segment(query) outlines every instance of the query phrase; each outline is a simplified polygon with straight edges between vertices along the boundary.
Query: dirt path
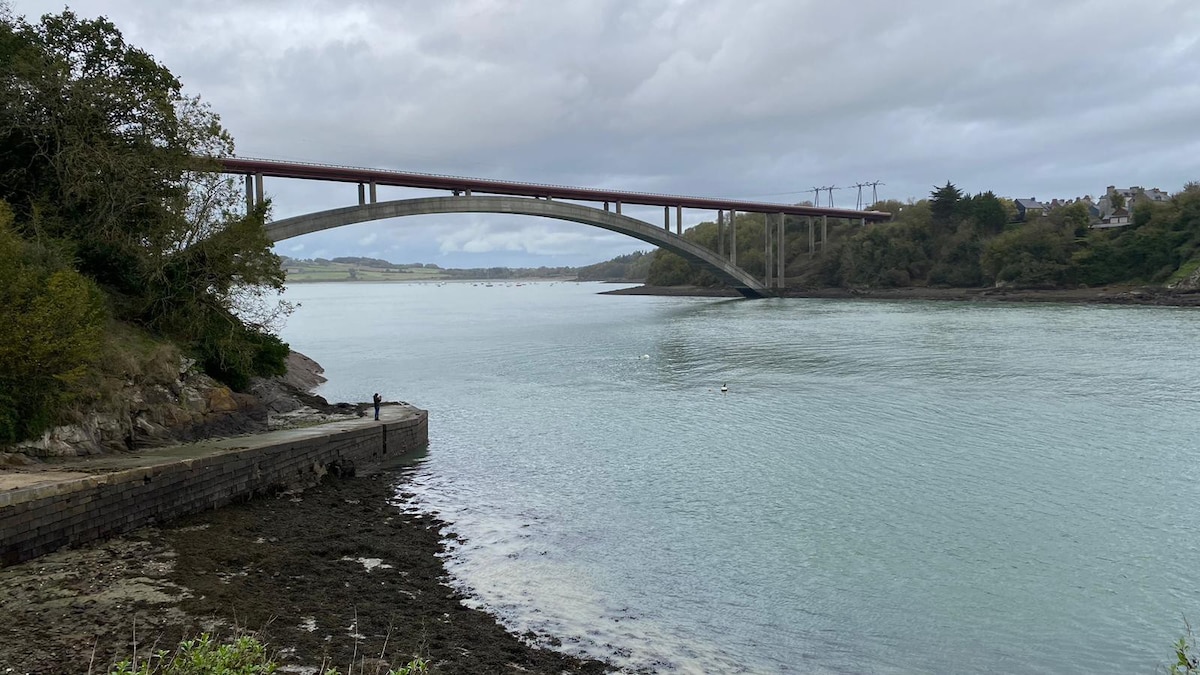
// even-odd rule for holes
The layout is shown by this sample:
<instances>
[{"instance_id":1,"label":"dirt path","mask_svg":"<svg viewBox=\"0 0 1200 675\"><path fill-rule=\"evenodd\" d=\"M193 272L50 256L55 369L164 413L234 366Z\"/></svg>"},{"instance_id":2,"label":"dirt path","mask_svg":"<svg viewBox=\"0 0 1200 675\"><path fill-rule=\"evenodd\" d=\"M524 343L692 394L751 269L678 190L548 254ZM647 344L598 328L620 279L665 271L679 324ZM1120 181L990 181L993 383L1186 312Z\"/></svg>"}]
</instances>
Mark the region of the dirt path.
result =
<instances>
[{"instance_id":1,"label":"dirt path","mask_svg":"<svg viewBox=\"0 0 1200 675\"><path fill-rule=\"evenodd\" d=\"M135 634L138 653L175 644L182 637L213 628L227 636L239 627L259 631L285 664L301 671L324 664L345 669L356 653L398 664L418 654L431 660L438 673L603 673L605 665L531 647L506 632L490 615L463 607L459 596L442 583L440 522L404 513L389 502L403 474L390 472L367 477L333 480L297 495L262 499L185 518L162 529L148 529L79 550L63 551L0 572L0 673L103 673L111 663L133 654Z\"/></svg>"}]
</instances>

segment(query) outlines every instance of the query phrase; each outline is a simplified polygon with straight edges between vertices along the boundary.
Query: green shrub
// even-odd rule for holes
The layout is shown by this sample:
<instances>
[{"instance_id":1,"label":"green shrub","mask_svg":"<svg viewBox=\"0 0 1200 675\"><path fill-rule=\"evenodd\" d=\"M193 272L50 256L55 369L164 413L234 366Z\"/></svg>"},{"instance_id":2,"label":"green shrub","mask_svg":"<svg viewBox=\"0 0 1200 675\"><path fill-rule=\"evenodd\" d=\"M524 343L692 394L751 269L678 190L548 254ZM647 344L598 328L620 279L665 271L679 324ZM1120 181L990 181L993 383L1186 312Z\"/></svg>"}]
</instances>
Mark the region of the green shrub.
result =
<instances>
[{"instance_id":1,"label":"green shrub","mask_svg":"<svg viewBox=\"0 0 1200 675\"><path fill-rule=\"evenodd\" d=\"M159 651L140 664L135 661L123 661L115 665L109 675L265 675L276 672L278 666L269 658L264 645L252 636L242 636L232 642L223 644L215 642L209 634L203 634L198 638L181 642L173 653Z\"/></svg>"},{"instance_id":2,"label":"green shrub","mask_svg":"<svg viewBox=\"0 0 1200 675\"><path fill-rule=\"evenodd\" d=\"M11 229L12 215L7 205L0 201L0 445L34 437L57 422L72 397L72 385L88 372L101 343L107 315L103 297L96 285L68 267L53 250L38 247L25 241Z\"/></svg>"}]
</instances>

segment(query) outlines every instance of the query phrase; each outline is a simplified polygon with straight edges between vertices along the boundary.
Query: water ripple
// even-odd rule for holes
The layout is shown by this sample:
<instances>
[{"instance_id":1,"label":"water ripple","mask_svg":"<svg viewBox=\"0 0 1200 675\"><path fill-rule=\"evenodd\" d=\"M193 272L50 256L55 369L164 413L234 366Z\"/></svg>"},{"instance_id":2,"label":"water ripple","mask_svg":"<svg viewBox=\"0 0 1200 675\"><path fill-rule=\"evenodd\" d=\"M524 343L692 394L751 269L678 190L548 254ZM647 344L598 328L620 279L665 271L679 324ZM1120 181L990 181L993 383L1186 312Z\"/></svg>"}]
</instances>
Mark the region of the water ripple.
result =
<instances>
[{"instance_id":1,"label":"water ripple","mask_svg":"<svg viewBox=\"0 0 1200 675\"><path fill-rule=\"evenodd\" d=\"M431 452L416 474L414 508L440 514L466 542L453 546L447 563L456 584L515 630L561 639L567 650L604 655L625 668L669 672L1151 672L1183 627L1177 617L1200 609L1200 545L1193 528L1200 520L1198 366L1190 347L1198 325L1195 313L1161 309L780 300L749 302L687 298L605 297L574 285L487 288L357 284L298 286L290 295L303 303L284 337L324 365L331 380L321 393L338 400L363 400L376 389L431 409Z\"/></svg>"}]
</instances>

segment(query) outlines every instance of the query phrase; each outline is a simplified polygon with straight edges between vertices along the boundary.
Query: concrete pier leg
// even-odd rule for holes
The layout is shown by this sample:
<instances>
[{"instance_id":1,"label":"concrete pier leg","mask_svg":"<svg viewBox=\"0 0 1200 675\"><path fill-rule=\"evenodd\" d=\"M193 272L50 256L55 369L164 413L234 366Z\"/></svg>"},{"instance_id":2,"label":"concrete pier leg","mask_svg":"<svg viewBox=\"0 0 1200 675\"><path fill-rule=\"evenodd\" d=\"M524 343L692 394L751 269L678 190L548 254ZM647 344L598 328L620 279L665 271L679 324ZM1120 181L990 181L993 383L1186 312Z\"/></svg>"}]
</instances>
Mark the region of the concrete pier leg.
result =
<instances>
[{"instance_id":1,"label":"concrete pier leg","mask_svg":"<svg viewBox=\"0 0 1200 675\"><path fill-rule=\"evenodd\" d=\"M471 189L466 189L464 193L466 197L470 197L472 196L472 192Z\"/></svg>"},{"instance_id":2,"label":"concrete pier leg","mask_svg":"<svg viewBox=\"0 0 1200 675\"><path fill-rule=\"evenodd\" d=\"M676 210L676 231L677 235L682 235L682 207L677 205Z\"/></svg>"},{"instance_id":3,"label":"concrete pier leg","mask_svg":"<svg viewBox=\"0 0 1200 675\"><path fill-rule=\"evenodd\" d=\"M718 210L717 227L717 237L718 255L724 258L724 251L725 247L724 242L724 210Z\"/></svg>"},{"instance_id":4,"label":"concrete pier leg","mask_svg":"<svg viewBox=\"0 0 1200 675\"><path fill-rule=\"evenodd\" d=\"M764 286L768 288L773 287L772 278L773 262L774 258L772 252L772 238L769 214L763 213L764 235L764 244L765 248L764 255Z\"/></svg>"},{"instance_id":5,"label":"concrete pier leg","mask_svg":"<svg viewBox=\"0 0 1200 675\"><path fill-rule=\"evenodd\" d=\"M253 211L255 205L253 187L253 176L250 174L245 174L245 196L247 213Z\"/></svg>"},{"instance_id":6,"label":"concrete pier leg","mask_svg":"<svg viewBox=\"0 0 1200 675\"><path fill-rule=\"evenodd\" d=\"M664 206L664 229L668 232L670 232L670 206Z\"/></svg>"},{"instance_id":7,"label":"concrete pier leg","mask_svg":"<svg viewBox=\"0 0 1200 675\"><path fill-rule=\"evenodd\" d=\"M366 201L365 194L365 187L363 183L358 183L358 202L360 206L365 205Z\"/></svg>"},{"instance_id":8,"label":"concrete pier leg","mask_svg":"<svg viewBox=\"0 0 1200 675\"><path fill-rule=\"evenodd\" d=\"M730 263L736 266L737 264L737 243L736 214L736 210L730 210Z\"/></svg>"},{"instance_id":9,"label":"concrete pier leg","mask_svg":"<svg viewBox=\"0 0 1200 675\"><path fill-rule=\"evenodd\" d=\"M255 185L256 199L255 204L262 204L265 200L263 175L260 173L255 175Z\"/></svg>"},{"instance_id":10,"label":"concrete pier leg","mask_svg":"<svg viewBox=\"0 0 1200 675\"><path fill-rule=\"evenodd\" d=\"M604 209L607 213L610 209L609 202L605 201L604 204Z\"/></svg>"},{"instance_id":11,"label":"concrete pier leg","mask_svg":"<svg viewBox=\"0 0 1200 675\"><path fill-rule=\"evenodd\" d=\"M827 237L828 218L827 214L822 216L821 239L821 251L823 255L826 249Z\"/></svg>"},{"instance_id":12,"label":"concrete pier leg","mask_svg":"<svg viewBox=\"0 0 1200 675\"><path fill-rule=\"evenodd\" d=\"M373 204L377 203L377 187L376 183L372 182L369 185L369 193L370 203Z\"/></svg>"},{"instance_id":13,"label":"concrete pier leg","mask_svg":"<svg viewBox=\"0 0 1200 675\"><path fill-rule=\"evenodd\" d=\"M621 215L622 211L622 203L618 200L615 204L615 210L616 214Z\"/></svg>"},{"instance_id":14,"label":"concrete pier leg","mask_svg":"<svg viewBox=\"0 0 1200 675\"><path fill-rule=\"evenodd\" d=\"M807 216L808 234L808 253L811 258L815 252L815 238L814 221L812 216Z\"/></svg>"},{"instance_id":15,"label":"concrete pier leg","mask_svg":"<svg viewBox=\"0 0 1200 675\"><path fill-rule=\"evenodd\" d=\"M778 288L784 288L785 284L785 257L786 229L785 214L780 212L777 230L777 270L776 279Z\"/></svg>"}]
</instances>

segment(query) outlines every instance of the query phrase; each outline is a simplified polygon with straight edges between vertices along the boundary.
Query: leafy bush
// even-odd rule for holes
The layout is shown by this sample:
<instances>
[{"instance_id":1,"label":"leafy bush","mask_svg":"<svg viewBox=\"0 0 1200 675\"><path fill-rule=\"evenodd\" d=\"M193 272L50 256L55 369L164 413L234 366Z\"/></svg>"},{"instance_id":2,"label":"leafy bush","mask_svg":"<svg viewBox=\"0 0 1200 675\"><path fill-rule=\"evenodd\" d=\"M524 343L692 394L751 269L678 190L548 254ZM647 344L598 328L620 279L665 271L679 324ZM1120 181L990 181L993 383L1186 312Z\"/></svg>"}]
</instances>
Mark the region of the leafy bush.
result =
<instances>
[{"instance_id":1,"label":"leafy bush","mask_svg":"<svg viewBox=\"0 0 1200 675\"><path fill-rule=\"evenodd\" d=\"M71 385L86 373L100 344L108 317L102 295L93 283L68 267L53 250L41 249L24 241L11 230L12 215L5 202L0 202L0 445L36 436L56 422L72 396Z\"/></svg>"},{"instance_id":2,"label":"leafy bush","mask_svg":"<svg viewBox=\"0 0 1200 675\"><path fill-rule=\"evenodd\" d=\"M1047 222L1035 222L1016 229L1007 231L992 239L985 244L981 258L981 268L984 276L998 282L1009 282L1024 286L1052 286L1062 284L1068 276L1070 240L1064 230Z\"/></svg>"},{"instance_id":3,"label":"leafy bush","mask_svg":"<svg viewBox=\"0 0 1200 675\"><path fill-rule=\"evenodd\" d=\"M242 636L230 643L216 643L209 634L203 634L198 638L181 642L173 653L159 651L140 664L135 661L123 661L115 665L109 675L266 675L276 672L278 666L269 658L264 645L252 636Z\"/></svg>"}]
</instances>

